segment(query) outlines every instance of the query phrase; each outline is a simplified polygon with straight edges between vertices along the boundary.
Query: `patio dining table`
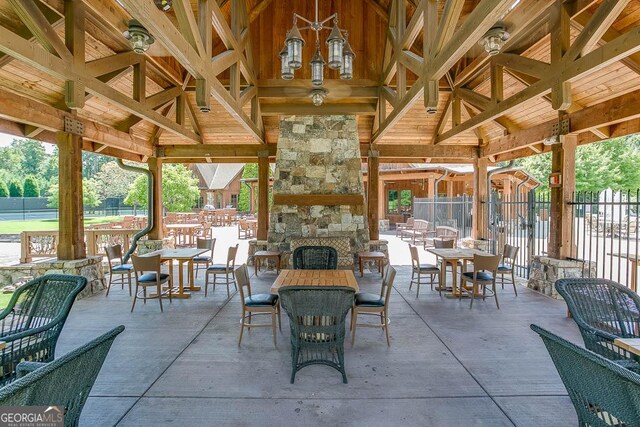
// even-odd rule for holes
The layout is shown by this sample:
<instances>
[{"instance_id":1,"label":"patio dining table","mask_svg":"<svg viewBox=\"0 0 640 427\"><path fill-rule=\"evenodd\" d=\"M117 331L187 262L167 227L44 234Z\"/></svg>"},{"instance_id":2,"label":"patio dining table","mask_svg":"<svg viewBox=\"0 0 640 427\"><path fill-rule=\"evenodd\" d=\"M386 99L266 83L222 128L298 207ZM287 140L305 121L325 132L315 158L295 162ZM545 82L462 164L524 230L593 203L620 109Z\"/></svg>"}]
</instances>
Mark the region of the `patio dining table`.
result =
<instances>
[{"instance_id":1,"label":"patio dining table","mask_svg":"<svg viewBox=\"0 0 640 427\"><path fill-rule=\"evenodd\" d=\"M460 298L463 294L458 286L457 268L458 261L462 261L462 272L466 272L466 266L468 261L472 261L475 255L482 255L486 256L492 254L477 249L463 248L443 249L437 248L430 248L426 250L435 255L442 260L443 267L441 268L439 285L446 284L446 264L449 263L453 266L452 271L452 277L453 281L452 288L452 296Z\"/></svg>"},{"instance_id":2,"label":"patio dining table","mask_svg":"<svg viewBox=\"0 0 640 427\"><path fill-rule=\"evenodd\" d=\"M281 287L292 286L307 286L330 287L340 287L344 286L353 288L357 293L359 289L355 276L352 270L282 270L271 287L271 293L277 293Z\"/></svg>"},{"instance_id":3,"label":"patio dining table","mask_svg":"<svg viewBox=\"0 0 640 427\"><path fill-rule=\"evenodd\" d=\"M194 243L194 236L196 231L203 228L202 224L192 223L176 223L172 224L167 224L166 227L169 230L176 230L176 234L180 230L183 240L182 244L193 245Z\"/></svg>"},{"instance_id":4,"label":"patio dining table","mask_svg":"<svg viewBox=\"0 0 640 427\"><path fill-rule=\"evenodd\" d=\"M190 292L185 292L184 273L184 264L187 263L189 276L188 291L198 291L202 288L195 286L195 281L193 265L193 259L197 256L209 251L209 249L183 248L179 249L164 249L147 253L140 256L145 257L160 255L161 262L169 262L169 274L172 281L173 279L173 261L177 260L179 265L178 286L178 292L172 294L173 297L180 298L190 298L191 296Z\"/></svg>"}]
</instances>

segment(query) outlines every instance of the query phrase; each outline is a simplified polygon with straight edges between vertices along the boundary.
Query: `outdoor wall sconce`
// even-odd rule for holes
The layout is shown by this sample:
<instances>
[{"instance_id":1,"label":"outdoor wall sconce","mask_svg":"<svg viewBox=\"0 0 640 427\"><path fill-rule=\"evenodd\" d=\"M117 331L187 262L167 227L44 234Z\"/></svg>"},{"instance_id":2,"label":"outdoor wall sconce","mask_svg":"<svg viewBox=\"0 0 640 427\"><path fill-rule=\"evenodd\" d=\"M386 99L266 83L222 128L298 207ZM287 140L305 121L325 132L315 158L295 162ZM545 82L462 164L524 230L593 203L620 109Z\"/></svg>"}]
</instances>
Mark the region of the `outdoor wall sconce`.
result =
<instances>
[{"instance_id":1,"label":"outdoor wall sconce","mask_svg":"<svg viewBox=\"0 0 640 427\"><path fill-rule=\"evenodd\" d=\"M129 21L129 25L128 30L123 33L124 37L128 40L134 52L138 54L144 54L154 42L155 40L144 26L134 19Z\"/></svg>"}]
</instances>

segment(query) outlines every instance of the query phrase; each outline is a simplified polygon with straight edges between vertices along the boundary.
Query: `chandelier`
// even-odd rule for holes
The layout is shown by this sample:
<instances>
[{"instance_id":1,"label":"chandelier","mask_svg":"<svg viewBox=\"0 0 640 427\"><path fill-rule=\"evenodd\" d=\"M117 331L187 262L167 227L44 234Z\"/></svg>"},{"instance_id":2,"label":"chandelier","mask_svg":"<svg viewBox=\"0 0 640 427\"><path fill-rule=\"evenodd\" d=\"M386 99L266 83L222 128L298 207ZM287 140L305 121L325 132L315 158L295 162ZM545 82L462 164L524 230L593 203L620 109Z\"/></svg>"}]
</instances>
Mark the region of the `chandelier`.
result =
<instances>
[{"instance_id":1,"label":"chandelier","mask_svg":"<svg viewBox=\"0 0 640 427\"><path fill-rule=\"evenodd\" d=\"M336 12L320 22L318 15L318 0L315 0L315 19L311 21L294 12L293 17L293 27L287 33L284 46L279 55L281 60L281 78L285 80L292 80L294 76L294 71L301 68L303 64L302 57L302 50L305 42L301 35L300 30L313 30L316 34L315 52L310 62L312 84L317 87L322 86L325 61L320 50L320 30L331 30L326 42L328 49L328 59L327 66L331 69L340 70L340 79L349 80L353 77L353 62L355 55L348 42L348 32L338 27L338 16ZM314 90L317 95L314 99L314 105L321 105L316 103L322 95ZM298 28L297 23L298 19L306 23L304 27ZM333 28L325 25L333 19Z\"/></svg>"}]
</instances>

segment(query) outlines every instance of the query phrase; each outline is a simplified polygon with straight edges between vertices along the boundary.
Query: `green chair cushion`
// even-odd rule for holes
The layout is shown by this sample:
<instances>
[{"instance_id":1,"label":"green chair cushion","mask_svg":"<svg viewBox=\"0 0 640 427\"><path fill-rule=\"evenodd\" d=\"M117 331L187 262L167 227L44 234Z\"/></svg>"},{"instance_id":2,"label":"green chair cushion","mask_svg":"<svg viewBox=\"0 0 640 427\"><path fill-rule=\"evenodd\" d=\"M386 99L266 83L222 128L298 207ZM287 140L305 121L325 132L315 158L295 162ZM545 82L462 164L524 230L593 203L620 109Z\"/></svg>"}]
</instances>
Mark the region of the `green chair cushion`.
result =
<instances>
[{"instance_id":1,"label":"green chair cushion","mask_svg":"<svg viewBox=\"0 0 640 427\"><path fill-rule=\"evenodd\" d=\"M267 307L276 305L278 300L278 296L273 294L255 294L250 297L246 297L244 303L245 301L245 306L252 307L258 307L263 306Z\"/></svg>"}]
</instances>

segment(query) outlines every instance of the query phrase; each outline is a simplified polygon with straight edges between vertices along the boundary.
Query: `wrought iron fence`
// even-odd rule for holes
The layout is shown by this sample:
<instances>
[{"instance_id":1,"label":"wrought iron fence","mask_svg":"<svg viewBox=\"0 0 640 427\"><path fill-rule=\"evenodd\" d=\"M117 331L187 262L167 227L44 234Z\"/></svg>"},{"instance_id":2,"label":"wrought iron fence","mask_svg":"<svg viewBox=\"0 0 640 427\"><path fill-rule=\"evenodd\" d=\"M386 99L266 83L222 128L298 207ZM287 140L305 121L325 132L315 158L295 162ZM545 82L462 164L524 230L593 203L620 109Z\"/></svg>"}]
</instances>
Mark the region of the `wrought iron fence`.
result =
<instances>
[{"instance_id":1,"label":"wrought iron fence","mask_svg":"<svg viewBox=\"0 0 640 427\"><path fill-rule=\"evenodd\" d=\"M428 221L432 230L437 226L448 226L457 229L460 238L466 238L471 236L472 220L472 207L473 201L471 196L464 195L460 197L448 198L443 197L431 198L415 198L413 202L413 214L416 219L420 219Z\"/></svg>"}]
</instances>

